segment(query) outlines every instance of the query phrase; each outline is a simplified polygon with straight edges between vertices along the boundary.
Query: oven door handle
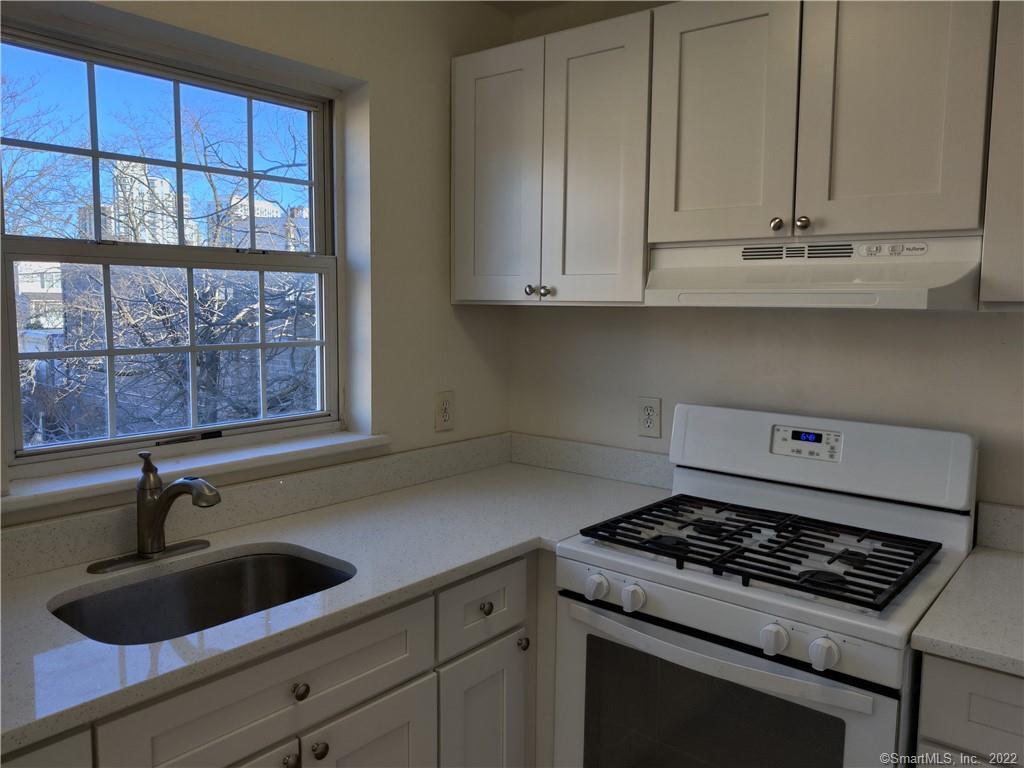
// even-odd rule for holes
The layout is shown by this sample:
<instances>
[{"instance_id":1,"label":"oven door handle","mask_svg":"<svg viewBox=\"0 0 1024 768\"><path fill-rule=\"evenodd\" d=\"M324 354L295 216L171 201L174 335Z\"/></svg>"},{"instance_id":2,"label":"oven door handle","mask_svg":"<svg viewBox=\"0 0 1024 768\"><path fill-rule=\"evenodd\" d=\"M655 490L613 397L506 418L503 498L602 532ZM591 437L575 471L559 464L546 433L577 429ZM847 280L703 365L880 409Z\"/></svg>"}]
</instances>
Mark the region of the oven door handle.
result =
<instances>
[{"instance_id":1,"label":"oven door handle","mask_svg":"<svg viewBox=\"0 0 1024 768\"><path fill-rule=\"evenodd\" d=\"M768 693L792 697L870 715L873 710L874 698L854 691L839 689L725 661L672 644L609 618L588 607L574 603L569 606L569 613L572 618L630 647L653 655L665 660L714 677Z\"/></svg>"}]
</instances>

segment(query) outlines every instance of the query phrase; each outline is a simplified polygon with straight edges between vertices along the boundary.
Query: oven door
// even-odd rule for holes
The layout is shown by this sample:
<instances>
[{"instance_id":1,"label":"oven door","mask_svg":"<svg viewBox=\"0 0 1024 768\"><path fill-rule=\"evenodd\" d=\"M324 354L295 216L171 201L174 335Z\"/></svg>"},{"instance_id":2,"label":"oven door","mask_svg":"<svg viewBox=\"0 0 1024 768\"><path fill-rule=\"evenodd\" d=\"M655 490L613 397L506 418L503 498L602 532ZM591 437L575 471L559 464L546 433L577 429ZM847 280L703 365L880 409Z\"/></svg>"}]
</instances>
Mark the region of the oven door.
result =
<instances>
[{"instance_id":1,"label":"oven door","mask_svg":"<svg viewBox=\"0 0 1024 768\"><path fill-rule=\"evenodd\" d=\"M879 755L896 750L900 702L893 698L866 691L732 647L722 645L561 595L558 600L555 766L670 766L710 768L744 766L791 768L846 768L879 765Z\"/></svg>"}]
</instances>

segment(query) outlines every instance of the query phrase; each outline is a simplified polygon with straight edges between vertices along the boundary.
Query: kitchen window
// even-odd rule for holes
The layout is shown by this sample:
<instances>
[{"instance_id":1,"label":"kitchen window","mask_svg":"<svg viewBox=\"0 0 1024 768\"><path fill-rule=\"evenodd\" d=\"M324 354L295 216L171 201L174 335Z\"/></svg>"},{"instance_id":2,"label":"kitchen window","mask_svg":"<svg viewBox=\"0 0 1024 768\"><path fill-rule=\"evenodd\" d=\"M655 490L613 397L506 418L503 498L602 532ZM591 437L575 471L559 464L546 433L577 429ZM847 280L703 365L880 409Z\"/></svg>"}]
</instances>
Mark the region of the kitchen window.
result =
<instances>
[{"instance_id":1,"label":"kitchen window","mask_svg":"<svg viewBox=\"0 0 1024 768\"><path fill-rule=\"evenodd\" d=\"M329 178L330 109L327 102L268 92L121 57L36 39L5 36L3 41L2 146L5 394L11 415L5 436L16 457L89 452L264 429L338 422L337 262L333 256Z\"/></svg>"}]
</instances>

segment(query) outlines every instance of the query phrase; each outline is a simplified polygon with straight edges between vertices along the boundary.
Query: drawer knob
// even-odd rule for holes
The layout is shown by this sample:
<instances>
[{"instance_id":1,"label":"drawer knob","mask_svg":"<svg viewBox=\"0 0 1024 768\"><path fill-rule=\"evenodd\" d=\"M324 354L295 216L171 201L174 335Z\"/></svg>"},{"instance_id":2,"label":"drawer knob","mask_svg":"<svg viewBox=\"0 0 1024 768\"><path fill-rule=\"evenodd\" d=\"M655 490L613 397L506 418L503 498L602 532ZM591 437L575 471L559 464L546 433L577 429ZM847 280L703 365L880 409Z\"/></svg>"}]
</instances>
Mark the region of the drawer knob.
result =
<instances>
[{"instance_id":1,"label":"drawer knob","mask_svg":"<svg viewBox=\"0 0 1024 768\"><path fill-rule=\"evenodd\" d=\"M493 602L489 601L485 601L479 605L479 609L483 614L485 616L489 616L493 613L494 607Z\"/></svg>"},{"instance_id":2,"label":"drawer knob","mask_svg":"<svg viewBox=\"0 0 1024 768\"><path fill-rule=\"evenodd\" d=\"M530 640L528 637L524 637L517 640L517 646L520 650L525 652L529 649L530 645Z\"/></svg>"},{"instance_id":3,"label":"drawer knob","mask_svg":"<svg viewBox=\"0 0 1024 768\"><path fill-rule=\"evenodd\" d=\"M532 296L537 290L535 286L531 284L527 284L524 289L525 296Z\"/></svg>"},{"instance_id":4,"label":"drawer knob","mask_svg":"<svg viewBox=\"0 0 1024 768\"><path fill-rule=\"evenodd\" d=\"M804 230L808 229L811 225L811 220L805 216L801 216L795 219L795 226L799 229Z\"/></svg>"},{"instance_id":5,"label":"drawer knob","mask_svg":"<svg viewBox=\"0 0 1024 768\"><path fill-rule=\"evenodd\" d=\"M292 753L294 754L289 754L284 757L282 763L283 768L299 768L300 763L298 754Z\"/></svg>"},{"instance_id":6,"label":"drawer knob","mask_svg":"<svg viewBox=\"0 0 1024 768\"><path fill-rule=\"evenodd\" d=\"M784 220L779 217L773 217L770 221L769 225L771 230L776 232L782 230L784 225Z\"/></svg>"},{"instance_id":7,"label":"drawer knob","mask_svg":"<svg viewBox=\"0 0 1024 768\"><path fill-rule=\"evenodd\" d=\"M292 692L293 696L296 701L304 701L309 695L311 690L309 685L305 683L297 683L292 686Z\"/></svg>"},{"instance_id":8,"label":"drawer knob","mask_svg":"<svg viewBox=\"0 0 1024 768\"><path fill-rule=\"evenodd\" d=\"M322 742L317 742L312 745L311 750L313 755L317 760L321 760L325 758L329 751L329 744Z\"/></svg>"}]
</instances>

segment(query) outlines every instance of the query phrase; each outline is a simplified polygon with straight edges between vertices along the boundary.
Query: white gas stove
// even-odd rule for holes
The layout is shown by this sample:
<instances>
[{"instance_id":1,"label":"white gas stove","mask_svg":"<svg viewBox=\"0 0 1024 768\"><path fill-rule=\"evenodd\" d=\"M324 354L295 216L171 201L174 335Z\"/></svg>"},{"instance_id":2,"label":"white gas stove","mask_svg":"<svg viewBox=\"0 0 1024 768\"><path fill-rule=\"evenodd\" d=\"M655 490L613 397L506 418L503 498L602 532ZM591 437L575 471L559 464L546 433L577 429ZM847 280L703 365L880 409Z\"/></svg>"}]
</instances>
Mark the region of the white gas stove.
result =
<instances>
[{"instance_id":1,"label":"white gas stove","mask_svg":"<svg viewBox=\"0 0 1024 768\"><path fill-rule=\"evenodd\" d=\"M588 527L558 546L560 688L591 679L585 647L591 635L649 654L687 670L815 709L815 715L841 718L846 735L805 756L807 764L849 766L905 744L911 733L914 663L908 640L914 627L972 548L976 443L967 435L821 418L685 405L675 409L670 457L675 466L672 497ZM558 751L559 765L598 762L583 759L585 705L581 698L562 712ZM698 751L686 758L715 765L712 756Z\"/></svg>"}]
</instances>

